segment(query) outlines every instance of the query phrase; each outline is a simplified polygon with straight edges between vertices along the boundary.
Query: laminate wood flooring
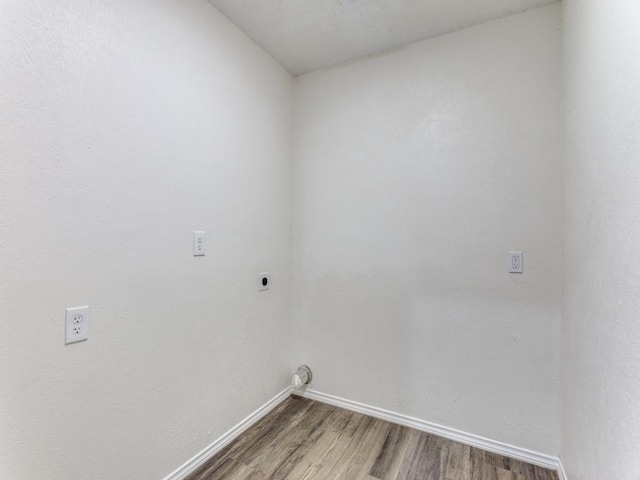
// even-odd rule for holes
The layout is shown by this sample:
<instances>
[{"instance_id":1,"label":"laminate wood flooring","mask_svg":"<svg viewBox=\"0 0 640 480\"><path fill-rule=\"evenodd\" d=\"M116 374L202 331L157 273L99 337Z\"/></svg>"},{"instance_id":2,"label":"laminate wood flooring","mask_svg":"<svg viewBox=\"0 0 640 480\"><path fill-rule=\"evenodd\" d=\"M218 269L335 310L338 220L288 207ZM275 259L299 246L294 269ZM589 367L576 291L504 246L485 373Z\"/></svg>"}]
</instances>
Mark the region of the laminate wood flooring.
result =
<instances>
[{"instance_id":1,"label":"laminate wood flooring","mask_svg":"<svg viewBox=\"0 0 640 480\"><path fill-rule=\"evenodd\" d=\"M296 396L291 396L189 476L186 480L210 480L227 479L250 480L559 480L556 472L461 444L430 434Z\"/></svg>"}]
</instances>

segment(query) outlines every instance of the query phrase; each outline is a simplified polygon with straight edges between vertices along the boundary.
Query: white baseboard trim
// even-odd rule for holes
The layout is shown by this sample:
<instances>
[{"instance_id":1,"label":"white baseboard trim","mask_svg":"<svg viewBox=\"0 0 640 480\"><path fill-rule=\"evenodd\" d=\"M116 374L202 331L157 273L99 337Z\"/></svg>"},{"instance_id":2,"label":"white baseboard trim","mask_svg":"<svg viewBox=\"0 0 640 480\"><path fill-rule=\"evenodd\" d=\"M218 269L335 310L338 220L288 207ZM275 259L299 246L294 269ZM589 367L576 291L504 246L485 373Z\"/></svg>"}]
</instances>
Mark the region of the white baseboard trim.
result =
<instances>
[{"instance_id":1,"label":"white baseboard trim","mask_svg":"<svg viewBox=\"0 0 640 480\"><path fill-rule=\"evenodd\" d=\"M561 474L559 458L510 445L473 434L461 431L404 415L326 394L316 391L307 389L293 390L293 394L356 412L429 433L461 443L519 460L549 469L556 470Z\"/></svg>"},{"instance_id":2,"label":"white baseboard trim","mask_svg":"<svg viewBox=\"0 0 640 480\"><path fill-rule=\"evenodd\" d=\"M562 462L560 458L558 461L558 469L557 467L558 472L559 480L568 480L568 478L562 464Z\"/></svg>"},{"instance_id":3,"label":"white baseboard trim","mask_svg":"<svg viewBox=\"0 0 640 480\"><path fill-rule=\"evenodd\" d=\"M164 480L182 480L199 467L208 459L220 451L232 441L290 396L293 388L289 387L282 391L250 415L228 431L206 448L189 460L183 465L167 476Z\"/></svg>"}]
</instances>

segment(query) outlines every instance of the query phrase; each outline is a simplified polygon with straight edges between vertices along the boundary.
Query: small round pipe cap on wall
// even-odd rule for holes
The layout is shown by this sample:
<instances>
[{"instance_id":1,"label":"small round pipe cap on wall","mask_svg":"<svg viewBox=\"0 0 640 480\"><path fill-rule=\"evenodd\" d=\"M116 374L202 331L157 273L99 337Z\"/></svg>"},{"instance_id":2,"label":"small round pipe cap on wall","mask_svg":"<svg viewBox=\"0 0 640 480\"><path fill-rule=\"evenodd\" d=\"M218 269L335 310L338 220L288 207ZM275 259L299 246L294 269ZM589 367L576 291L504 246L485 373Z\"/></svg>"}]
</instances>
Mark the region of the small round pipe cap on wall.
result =
<instances>
[{"instance_id":1,"label":"small round pipe cap on wall","mask_svg":"<svg viewBox=\"0 0 640 480\"><path fill-rule=\"evenodd\" d=\"M304 385L308 385L312 379L312 373L310 368L306 365L301 365L293 375L291 383L294 388L298 388Z\"/></svg>"}]
</instances>

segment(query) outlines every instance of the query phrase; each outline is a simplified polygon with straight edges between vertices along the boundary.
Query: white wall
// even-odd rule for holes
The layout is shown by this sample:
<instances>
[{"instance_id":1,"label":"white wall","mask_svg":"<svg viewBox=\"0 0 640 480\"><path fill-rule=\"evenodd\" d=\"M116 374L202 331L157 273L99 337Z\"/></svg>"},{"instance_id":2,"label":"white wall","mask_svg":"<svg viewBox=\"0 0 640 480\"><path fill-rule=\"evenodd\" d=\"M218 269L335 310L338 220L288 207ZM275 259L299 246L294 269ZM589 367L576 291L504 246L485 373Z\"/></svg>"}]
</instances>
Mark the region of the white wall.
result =
<instances>
[{"instance_id":1,"label":"white wall","mask_svg":"<svg viewBox=\"0 0 640 480\"><path fill-rule=\"evenodd\" d=\"M593 0L564 0L565 120L563 271L564 310L563 315L563 394L561 458L570 480L591 480L604 479L637 480L640 469L640 320L640 3L634 0L616 0L608 2Z\"/></svg>"},{"instance_id":2,"label":"white wall","mask_svg":"<svg viewBox=\"0 0 640 480\"><path fill-rule=\"evenodd\" d=\"M314 389L543 452L557 454L559 372L561 209L560 57L559 6L555 4L358 62L297 77L295 82L294 209L294 358L314 367ZM509 249L525 250L525 274L509 275L505 267Z\"/></svg>"},{"instance_id":3,"label":"white wall","mask_svg":"<svg viewBox=\"0 0 640 480\"><path fill-rule=\"evenodd\" d=\"M0 334L0 479L161 479L287 385L290 371L289 345L291 246L291 124L292 78L204 0L66 1L0 0ZM89 341L64 347L64 308L86 304L91 306L92 322ZM191 257L192 230L207 230L209 255L203 259ZM257 273L271 270L273 285L269 293L257 293Z\"/></svg>"}]
</instances>

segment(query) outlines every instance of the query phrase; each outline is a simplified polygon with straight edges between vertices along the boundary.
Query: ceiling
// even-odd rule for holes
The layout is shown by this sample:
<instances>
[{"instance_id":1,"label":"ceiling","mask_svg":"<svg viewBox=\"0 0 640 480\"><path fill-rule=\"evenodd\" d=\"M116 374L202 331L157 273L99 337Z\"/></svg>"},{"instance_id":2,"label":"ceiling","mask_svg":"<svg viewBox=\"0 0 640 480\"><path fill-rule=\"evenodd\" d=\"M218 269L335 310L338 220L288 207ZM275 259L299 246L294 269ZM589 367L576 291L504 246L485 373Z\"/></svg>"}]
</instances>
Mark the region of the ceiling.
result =
<instances>
[{"instance_id":1,"label":"ceiling","mask_svg":"<svg viewBox=\"0 0 640 480\"><path fill-rule=\"evenodd\" d=\"M297 75L383 51L551 3L557 0L208 0L259 45L268 52L292 74Z\"/></svg>"}]
</instances>

